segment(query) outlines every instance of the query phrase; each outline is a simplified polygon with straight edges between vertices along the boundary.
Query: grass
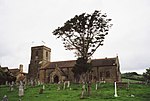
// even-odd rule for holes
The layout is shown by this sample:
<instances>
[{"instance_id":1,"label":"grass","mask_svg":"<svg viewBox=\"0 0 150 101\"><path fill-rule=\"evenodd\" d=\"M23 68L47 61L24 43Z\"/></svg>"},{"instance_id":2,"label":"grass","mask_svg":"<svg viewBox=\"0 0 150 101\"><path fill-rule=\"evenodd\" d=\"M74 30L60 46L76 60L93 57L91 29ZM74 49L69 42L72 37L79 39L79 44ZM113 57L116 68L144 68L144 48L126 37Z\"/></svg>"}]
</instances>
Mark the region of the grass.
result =
<instances>
[{"instance_id":1,"label":"grass","mask_svg":"<svg viewBox=\"0 0 150 101\"><path fill-rule=\"evenodd\" d=\"M20 99L22 99L22 101L99 101L97 100L104 101L150 101L150 87L149 85L131 84L129 89L123 88L118 88L118 96L120 97L114 97L114 85L112 84L101 84L98 86L98 90L96 92L94 85L95 87L94 83L92 86L91 95L90 97L86 96L84 99L80 99L81 89L81 85L79 84L71 84L71 90L68 88L64 90L57 91L57 85L55 84L48 84L50 85L46 85L43 94L39 94L39 89L41 89L43 85L39 86L32 87L28 86L25 90L25 94L23 97L19 97L18 94L18 89L19 88L15 87L14 91L9 91L9 87L7 86L1 85L0 88L0 100L2 99L4 95L7 95L9 100L10 101L17 101Z\"/></svg>"}]
</instances>

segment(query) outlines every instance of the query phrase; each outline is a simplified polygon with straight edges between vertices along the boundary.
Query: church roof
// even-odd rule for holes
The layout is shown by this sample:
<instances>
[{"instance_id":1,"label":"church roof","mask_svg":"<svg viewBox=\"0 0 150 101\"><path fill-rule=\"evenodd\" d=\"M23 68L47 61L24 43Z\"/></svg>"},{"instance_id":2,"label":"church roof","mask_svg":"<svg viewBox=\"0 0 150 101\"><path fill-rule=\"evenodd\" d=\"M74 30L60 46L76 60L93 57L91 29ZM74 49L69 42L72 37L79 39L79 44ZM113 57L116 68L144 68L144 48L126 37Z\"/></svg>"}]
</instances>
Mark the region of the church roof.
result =
<instances>
[{"instance_id":1,"label":"church roof","mask_svg":"<svg viewBox=\"0 0 150 101\"><path fill-rule=\"evenodd\" d=\"M20 69L16 68L12 69L9 69L11 73L15 76L16 76L20 73Z\"/></svg>"},{"instance_id":2,"label":"church roof","mask_svg":"<svg viewBox=\"0 0 150 101\"><path fill-rule=\"evenodd\" d=\"M40 69L46 69L50 68L48 69L57 67L61 68L65 67L65 68L69 67L68 68L70 67L71 68L75 65L76 61L77 60L70 60L66 61L59 61L46 63L45 66L44 66ZM93 67L101 67L108 66L112 66L116 65L116 61L117 57L113 58L109 58L99 59L93 59L91 60Z\"/></svg>"},{"instance_id":3,"label":"church roof","mask_svg":"<svg viewBox=\"0 0 150 101\"><path fill-rule=\"evenodd\" d=\"M1 67L1 68L4 72L8 72L9 71L8 67Z\"/></svg>"}]
</instances>

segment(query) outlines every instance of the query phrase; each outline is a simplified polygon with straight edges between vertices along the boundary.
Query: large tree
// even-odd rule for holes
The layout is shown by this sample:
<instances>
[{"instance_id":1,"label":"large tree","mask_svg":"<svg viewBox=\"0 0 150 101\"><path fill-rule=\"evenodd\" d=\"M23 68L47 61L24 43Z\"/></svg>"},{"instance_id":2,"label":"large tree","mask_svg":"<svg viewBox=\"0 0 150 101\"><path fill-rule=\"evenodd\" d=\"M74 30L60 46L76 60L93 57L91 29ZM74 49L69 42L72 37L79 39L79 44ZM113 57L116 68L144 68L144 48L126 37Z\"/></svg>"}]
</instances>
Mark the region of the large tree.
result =
<instances>
[{"instance_id":1,"label":"large tree","mask_svg":"<svg viewBox=\"0 0 150 101\"><path fill-rule=\"evenodd\" d=\"M112 25L113 24L110 24L111 19L107 19L107 15L106 14L102 14L101 11L97 11L97 10L93 12L95 13L89 14L84 13L80 15L77 15L73 18L69 20L61 27L59 27L53 31L53 34L57 36L57 38L62 38L64 46L66 49L67 50L75 50L75 52L76 56L85 58L86 59L93 55L93 54L96 50L98 47L103 45L103 42L106 34L107 36L109 29Z\"/></svg>"},{"instance_id":2,"label":"large tree","mask_svg":"<svg viewBox=\"0 0 150 101\"><path fill-rule=\"evenodd\" d=\"M73 70L74 74L80 75L84 74L90 70L89 68L83 68L91 66L88 62L89 59L94 53L98 48L98 47L103 45L103 40L104 42L105 37L108 33L109 30L112 25L113 24L110 24L111 19L108 19L106 14L102 14L101 11L99 11L95 10L94 13L91 14L83 13L80 15L75 15L75 17L69 20L61 27L59 27L53 31L53 35L57 36L57 38L61 38L63 41L64 46L66 49L67 50L75 50L75 53L78 58L76 62L75 68ZM84 69L81 69L82 68Z\"/></svg>"}]
</instances>

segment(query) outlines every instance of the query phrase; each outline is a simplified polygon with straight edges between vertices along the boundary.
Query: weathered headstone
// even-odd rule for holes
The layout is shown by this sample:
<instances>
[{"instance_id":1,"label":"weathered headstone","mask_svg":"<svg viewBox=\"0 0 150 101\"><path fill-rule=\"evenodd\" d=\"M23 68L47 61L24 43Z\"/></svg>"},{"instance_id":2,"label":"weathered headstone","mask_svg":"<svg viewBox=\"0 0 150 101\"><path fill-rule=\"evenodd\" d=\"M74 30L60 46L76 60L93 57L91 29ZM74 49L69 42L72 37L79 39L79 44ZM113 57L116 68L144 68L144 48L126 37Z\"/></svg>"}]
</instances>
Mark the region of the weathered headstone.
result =
<instances>
[{"instance_id":1,"label":"weathered headstone","mask_svg":"<svg viewBox=\"0 0 150 101\"><path fill-rule=\"evenodd\" d=\"M127 89L129 89L129 84L130 86L129 78L128 80L128 84Z\"/></svg>"},{"instance_id":2,"label":"weathered headstone","mask_svg":"<svg viewBox=\"0 0 150 101\"><path fill-rule=\"evenodd\" d=\"M12 83L10 86L10 91L13 91L14 89Z\"/></svg>"},{"instance_id":3,"label":"weathered headstone","mask_svg":"<svg viewBox=\"0 0 150 101\"><path fill-rule=\"evenodd\" d=\"M43 90L45 90L45 85L43 85Z\"/></svg>"},{"instance_id":4,"label":"weathered headstone","mask_svg":"<svg viewBox=\"0 0 150 101\"><path fill-rule=\"evenodd\" d=\"M8 81L7 80L5 84L8 85Z\"/></svg>"},{"instance_id":5,"label":"weathered headstone","mask_svg":"<svg viewBox=\"0 0 150 101\"><path fill-rule=\"evenodd\" d=\"M33 86L33 80L30 81L31 86Z\"/></svg>"},{"instance_id":6,"label":"weathered headstone","mask_svg":"<svg viewBox=\"0 0 150 101\"><path fill-rule=\"evenodd\" d=\"M19 88L19 96L24 96L24 90L23 85L20 85Z\"/></svg>"},{"instance_id":7,"label":"weathered headstone","mask_svg":"<svg viewBox=\"0 0 150 101\"><path fill-rule=\"evenodd\" d=\"M34 82L34 86L38 84L37 80L35 78Z\"/></svg>"},{"instance_id":8,"label":"weathered headstone","mask_svg":"<svg viewBox=\"0 0 150 101\"><path fill-rule=\"evenodd\" d=\"M71 87L70 86L70 81L67 81L67 88Z\"/></svg>"},{"instance_id":9,"label":"weathered headstone","mask_svg":"<svg viewBox=\"0 0 150 101\"><path fill-rule=\"evenodd\" d=\"M15 83L13 80L11 84L14 85Z\"/></svg>"},{"instance_id":10,"label":"weathered headstone","mask_svg":"<svg viewBox=\"0 0 150 101\"><path fill-rule=\"evenodd\" d=\"M23 83L24 82L20 81L20 85L23 85Z\"/></svg>"},{"instance_id":11,"label":"weathered headstone","mask_svg":"<svg viewBox=\"0 0 150 101\"><path fill-rule=\"evenodd\" d=\"M85 89L86 91L85 83L83 82L81 95L80 98L83 99L84 97Z\"/></svg>"},{"instance_id":12,"label":"weathered headstone","mask_svg":"<svg viewBox=\"0 0 150 101\"><path fill-rule=\"evenodd\" d=\"M60 90L60 86L61 82L59 80L57 90Z\"/></svg>"},{"instance_id":13,"label":"weathered headstone","mask_svg":"<svg viewBox=\"0 0 150 101\"><path fill-rule=\"evenodd\" d=\"M41 85L40 81L38 81L38 85Z\"/></svg>"},{"instance_id":14,"label":"weathered headstone","mask_svg":"<svg viewBox=\"0 0 150 101\"><path fill-rule=\"evenodd\" d=\"M66 87L66 80L64 83L63 89L67 88Z\"/></svg>"},{"instance_id":15,"label":"weathered headstone","mask_svg":"<svg viewBox=\"0 0 150 101\"><path fill-rule=\"evenodd\" d=\"M98 85L96 81L96 83L95 87L96 85L95 89L97 90L98 89Z\"/></svg>"},{"instance_id":16,"label":"weathered headstone","mask_svg":"<svg viewBox=\"0 0 150 101\"><path fill-rule=\"evenodd\" d=\"M8 99L7 95L4 95L3 99L1 100L4 101L8 101Z\"/></svg>"}]
</instances>

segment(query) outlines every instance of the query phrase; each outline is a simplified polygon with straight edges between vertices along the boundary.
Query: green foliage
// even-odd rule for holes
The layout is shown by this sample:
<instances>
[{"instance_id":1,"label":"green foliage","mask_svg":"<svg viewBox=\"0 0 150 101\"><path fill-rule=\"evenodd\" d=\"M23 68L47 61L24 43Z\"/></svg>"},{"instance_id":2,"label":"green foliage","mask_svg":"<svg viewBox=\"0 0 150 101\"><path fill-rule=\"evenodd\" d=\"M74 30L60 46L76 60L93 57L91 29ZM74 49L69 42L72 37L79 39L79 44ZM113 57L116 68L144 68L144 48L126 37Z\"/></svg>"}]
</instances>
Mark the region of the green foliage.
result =
<instances>
[{"instance_id":1,"label":"green foliage","mask_svg":"<svg viewBox=\"0 0 150 101\"><path fill-rule=\"evenodd\" d=\"M72 71L74 74L75 78L79 78L77 77L82 74L90 71L92 67L92 64L91 63L87 63L87 59L82 58L78 58L74 67L72 70Z\"/></svg>"},{"instance_id":2,"label":"green foliage","mask_svg":"<svg viewBox=\"0 0 150 101\"><path fill-rule=\"evenodd\" d=\"M144 79L148 82L146 83L150 83L150 68L146 69L146 71L147 72L143 73Z\"/></svg>"},{"instance_id":3,"label":"green foliage","mask_svg":"<svg viewBox=\"0 0 150 101\"><path fill-rule=\"evenodd\" d=\"M60 27L59 27L53 31L53 35L57 36L57 38L61 38L63 42L64 46L66 49L67 50L75 50L76 52L75 51L76 56L81 57L88 57L92 56L94 52L95 52L98 47L103 45L103 40L104 42L105 35L107 35L110 27L113 25L111 24L110 23L111 19L107 19L107 15L105 14L103 14L99 11L95 10L94 13L90 14L83 13L80 15L76 15L74 16L76 17L72 18L65 23L64 26Z\"/></svg>"},{"instance_id":4,"label":"green foliage","mask_svg":"<svg viewBox=\"0 0 150 101\"><path fill-rule=\"evenodd\" d=\"M135 80L142 81L144 81L143 76L135 72L127 72L129 73L124 73L122 74L122 78Z\"/></svg>"},{"instance_id":5,"label":"green foliage","mask_svg":"<svg viewBox=\"0 0 150 101\"><path fill-rule=\"evenodd\" d=\"M11 81L15 81L16 79L17 78L13 76L8 72L4 72L0 67L0 84L5 84L6 81L11 82Z\"/></svg>"},{"instance_id":6,"label":"green foliage","mask_svg":"<svg viewBox=\"0 0 150 101\"><path fill-rule=\"evenodd\" d=\"M0 84L4 84L7 78L7 77L6 73L3 72L1 68L0 69Z\"/></svg>"}]
</instances>

